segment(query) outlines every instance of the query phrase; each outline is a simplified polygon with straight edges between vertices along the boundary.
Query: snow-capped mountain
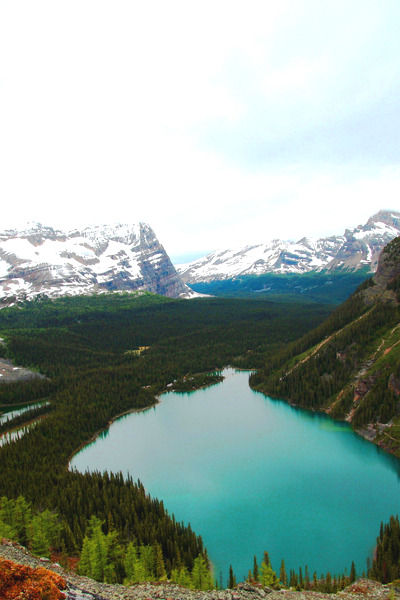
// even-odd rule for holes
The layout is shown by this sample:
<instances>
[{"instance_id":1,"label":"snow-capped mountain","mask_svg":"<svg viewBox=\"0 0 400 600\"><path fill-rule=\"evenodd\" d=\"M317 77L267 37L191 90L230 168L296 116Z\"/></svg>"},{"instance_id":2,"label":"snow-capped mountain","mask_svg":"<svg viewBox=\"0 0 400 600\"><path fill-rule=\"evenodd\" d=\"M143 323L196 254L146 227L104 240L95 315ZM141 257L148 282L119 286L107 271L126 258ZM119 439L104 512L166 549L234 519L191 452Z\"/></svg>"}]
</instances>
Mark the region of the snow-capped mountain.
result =
<instances>
[{"instance_id":1,"label":"snow-capped mountain","mask_svg":"<svg viewBox=\"0 0 400 600\"><path fill-rule=\"evenodd\" d=\"M369 219L365 225L346 231L343 235L317 239L303 238L296 242L277 240L273 240L264 244L251 245L233 250L216 251L187 264L181 264L176 267L184 282L189 284L209 281L230 279L245 275L258 275L266 273L302 273L323 270L355 270L366 266L372 273L376 270L379 253L388 242L400 235L400 212L380 211Z\"/></svg>"},{"instance_id":2,"label":"snow-capped mountain","mask_svg":"<svg viewBox=\"0 0 400 600\"><path fill-rule=\"evenodd\" d=\"M189 297L194 294L182 281L150 226L144 223L133 225L95 226L66 233L37 223L31 223L24 231L8 230L0 234L0 299L30 299L41 293L51 297L107 291L126 290L147 290L170 297Z\"/></svg>"}]
</instances>

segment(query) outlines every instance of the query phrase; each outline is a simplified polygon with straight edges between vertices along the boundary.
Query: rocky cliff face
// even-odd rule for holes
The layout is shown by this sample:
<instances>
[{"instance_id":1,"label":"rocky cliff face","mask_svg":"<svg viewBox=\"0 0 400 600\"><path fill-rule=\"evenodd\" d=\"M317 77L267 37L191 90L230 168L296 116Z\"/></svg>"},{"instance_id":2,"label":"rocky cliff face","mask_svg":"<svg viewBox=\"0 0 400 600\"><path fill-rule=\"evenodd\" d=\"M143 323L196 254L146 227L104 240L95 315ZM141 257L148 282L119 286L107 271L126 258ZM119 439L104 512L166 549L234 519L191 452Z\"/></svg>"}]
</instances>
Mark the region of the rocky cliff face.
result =
<instances>
[{"instance_id":1,"label":"rocky cliff face","mask_svg":"<svg viewBox=\"0 0 400 600\"><path fill-rule=\"evenodd\" d=\"M147 224L141 223L133 226L124 225L88 227L81 231L76 230L67 233L35 223L24 231L10 230L0 233L0 297L4 301L30 299L42 293L52 297L99 292L123 290L145 290L171 297L189 297L193 294L182 281L152 229Z\"/></svg>"},{"instance_id":2,"label":"rocky cliff face","mask_svg":"<svg viewBox=\"0 0 400 600\"><path fill-rule=\"evenodd\" d=\"M369 219L367 223L352 230L346 230L344 235L317 239L303 238L296 242L274 240L265 244L254 245L239 249L214 252L191 263L177 266L183 280L188 284L204 281L223 280L245 275L258 275L266 273L303 273L325 269L333 271L338 270L354 270L365 268L372 272L376 270L379 253L386 244L400 234L400 213L391 211L381 211Z\"/></svg>"},{"instance_id":3,"label":"rocky cliff face","mask_svg":"<svg viewBox=\"0 0 400 600\"><path fill-rule=\"evenodd\" d=\"M374 285L364 290L365 303L369 305L379 299L394 304L398 304L398 298L396 292L396 287L395 282L400 279L400 237L398 237L384 248L379 257L377 270L373 278Z\"/></svg>"}]
</instances>

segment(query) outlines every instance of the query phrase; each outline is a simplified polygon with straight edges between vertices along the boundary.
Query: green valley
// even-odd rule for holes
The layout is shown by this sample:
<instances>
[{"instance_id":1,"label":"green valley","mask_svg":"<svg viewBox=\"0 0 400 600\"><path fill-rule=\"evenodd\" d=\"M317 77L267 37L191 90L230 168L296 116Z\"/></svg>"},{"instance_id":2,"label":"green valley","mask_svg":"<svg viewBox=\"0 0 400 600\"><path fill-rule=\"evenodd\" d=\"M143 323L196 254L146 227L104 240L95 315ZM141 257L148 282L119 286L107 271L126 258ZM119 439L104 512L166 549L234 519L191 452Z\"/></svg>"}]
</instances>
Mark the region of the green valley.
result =
<instances>
[{"instance_id":1,"label":"green valley","mask_svg":"<svg viewBox=\"0 0 400 600\"><path fill-rule=\"evenodd\" d=\"M16 442L5 444L0 450L0 496L15 498L21 495L35 507L56 510L62 520L61 544L67 554L81 551L90 518L94 516L102 521L104 535L115 529L121 543L142 546L160 544L167 574L182 567L192 570L197 557L207 557L202 541L187 524L179 523L165 511L162 500L150 498L140 483L119 474L69 472L66 467L72 454L119 414L153 405L160 393L176 380L178 386L186 385L195 374L210 372L229 363L252 368L262 361L266 352L274 353L322 321L331 310L320 305L306 308L295 305L220 299L172 300L146 293L66 298L56 300L40 299L0 311L0 331L5 343L3 353L17 365L23 365L44 374L46 378L0 385L0 403L8 406L26 401L45 399L51 404L29 412L29 420L41 416L36 426ZM210 382L202 377L197 380L199 385ZM24 416L19 415L18 425L23 424Z\"/></svg>"}]
</instances>

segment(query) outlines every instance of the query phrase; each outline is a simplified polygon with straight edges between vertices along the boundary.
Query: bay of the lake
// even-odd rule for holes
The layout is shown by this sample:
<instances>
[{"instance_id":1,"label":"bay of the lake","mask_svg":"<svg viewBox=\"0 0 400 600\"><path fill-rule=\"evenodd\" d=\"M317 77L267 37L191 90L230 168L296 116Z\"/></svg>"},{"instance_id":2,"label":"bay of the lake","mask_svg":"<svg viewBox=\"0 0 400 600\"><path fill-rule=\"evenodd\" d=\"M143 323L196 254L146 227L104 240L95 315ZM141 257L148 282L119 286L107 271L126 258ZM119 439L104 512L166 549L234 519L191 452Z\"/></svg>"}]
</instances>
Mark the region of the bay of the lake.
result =
<instances>
[{"instance_id":1,"label":"bay of the lake","mask_svg":"<svg viewBox=\"0 0 400 600\"><path fill-rule=\"evenodd\" d=\"M264 550L268 550L274 569L279 573L280 562L284 557L287 571L308 565L310 573L344 573L354 559L359 574L366 569L366 558L372 556L381 521L387 522L391 514L398 514L400 506L400 462L353 432L347 424L331 420L327 416L299 409L251 390L248 385L249 373L225 369L223 383L191 393L168 393L162 396L160 404L144 412L130 414L115 421L107 431L75 455L70 466L79 470L122 471L141 481L151 495L163 500L166 508L178 521L189 522L196 533L202 536L214 566L214 575L217 580L222 572L225 585L230 563L238 579L246 576L256 554L260 564Z\"/></svg>"}]
</instances>

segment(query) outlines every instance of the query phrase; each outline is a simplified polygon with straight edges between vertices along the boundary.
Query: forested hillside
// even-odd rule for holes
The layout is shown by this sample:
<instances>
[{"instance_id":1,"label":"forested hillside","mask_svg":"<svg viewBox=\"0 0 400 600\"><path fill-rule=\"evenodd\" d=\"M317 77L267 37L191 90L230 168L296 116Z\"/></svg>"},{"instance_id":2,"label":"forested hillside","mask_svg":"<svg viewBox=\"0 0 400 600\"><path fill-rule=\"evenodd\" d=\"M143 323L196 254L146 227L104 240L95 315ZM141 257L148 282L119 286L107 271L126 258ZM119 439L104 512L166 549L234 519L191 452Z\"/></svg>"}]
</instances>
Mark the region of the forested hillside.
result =
<instances>
[{"instance_id":1,"label":"forested hillside","mask_svg":"<svg viewBox=\"0 0 400 600\"><path fill-rule=\"evenodd\" d=\"M40 416L35 426L17 441L5 444L0 449L0 496L15 498L22 494L34 507L56 510L62 520L61 543L67 554L79 551L82 547L90 518L96 516L103 524L103 535L116 530L120 544L160 545L167 574L183 566L192 571L196 557L207 557L202 542L189 527L166 513L161 499L150 499L141 484L117 474L82 474L66 470L73 453L118 414L152 405L158 394L174 381L177 388L185 387L189 378L196 373L206 373L193 381L199 384L211 382L207 373L229 363L249 367L257 366L266 352L274 352L322 321L329 311L322 307L308 308L264 302L214 299L184 300L175 301L149 294L140 293L58 299L53 301L42 299L0 311L0 336L4 341L3 354L16 364L27 366L44 374L46 379L0 385L0 406L42 399L50 403L6 423L8 429Z\"/></svg>"},{"instance_id":2,"label":"forested hillside","mask_svg":"<svg viewBox=\"0 0 400 600\"><path fill-rule=\"evenodd\" d=\"M399 313L400 265L400 238L396 238L382 251L376 275L366 282L320 326L286 348L272 359L266 360L263 368L251 377L251 384L254 388L274 396L286 399L298 405L315 410L322 410L337 418L347 420L365 436L400 456L400 317Z\"/></svg>"},{"instance_id":3,"label":"forested hillside","mask_svg":"<svg viewBox=\"0 0 400 600\"><path fill-rule=\"evenodd\" d=\"M261 298L274 301L297 302L312 302L334 304L338 305L347 299L365 279L369 277L369 271L365 268L354 271L312 272L300 274L284 274L268 273L261 275L241 275L231 279L207 281L187 284L196 292L222 297L251 298Z\"/></svg>"}]
</instances>

